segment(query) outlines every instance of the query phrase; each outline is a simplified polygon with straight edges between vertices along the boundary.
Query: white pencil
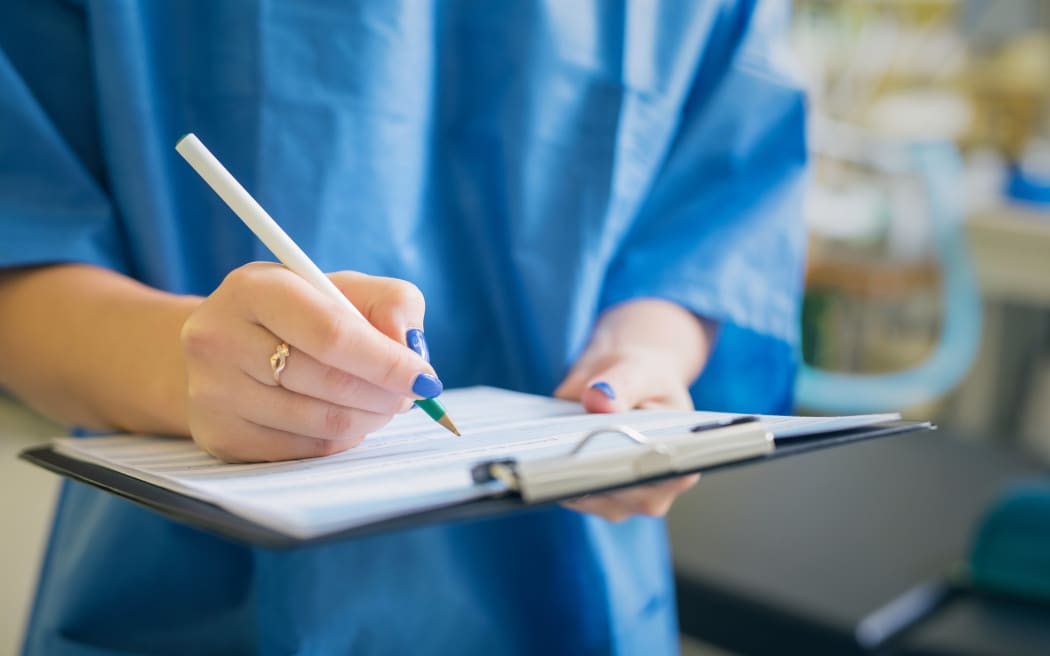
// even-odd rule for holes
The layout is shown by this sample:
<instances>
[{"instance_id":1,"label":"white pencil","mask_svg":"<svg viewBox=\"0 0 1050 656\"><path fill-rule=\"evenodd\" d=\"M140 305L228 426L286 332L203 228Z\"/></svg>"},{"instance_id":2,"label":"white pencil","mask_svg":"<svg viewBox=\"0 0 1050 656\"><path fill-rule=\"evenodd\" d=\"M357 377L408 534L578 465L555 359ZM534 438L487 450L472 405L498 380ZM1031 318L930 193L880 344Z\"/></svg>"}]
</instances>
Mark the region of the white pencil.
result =
<instances>
[{"instance_id":1,"label":"white pencil","mask_svg":"<svg viewBox=\"0 0 1050 656\"><path fill-rule=\"evenodd\" d=\"M360 318L365 319L361 313L230 173L194 134L190 133L181 138L175 146L179 153L224 201L243 222L267 247L281 263Z\"/></svg>"},{"instance_id":2,"label":"white pencil","mask_svg":"<svg viewBox=\"0 0 1050 656\"><path fill-rule=\"evenodd\" d=\"M190 133L182 137L175 145L177 151L224 201L251 231L259 238L282 264L363 320L367 321L357 308L344 296L334 284L203 144L194 134ZM430 416L454 434L459 435L459 431L441 404L436 399L423 399L415 402Z\"/></svg>"}]
</instances>

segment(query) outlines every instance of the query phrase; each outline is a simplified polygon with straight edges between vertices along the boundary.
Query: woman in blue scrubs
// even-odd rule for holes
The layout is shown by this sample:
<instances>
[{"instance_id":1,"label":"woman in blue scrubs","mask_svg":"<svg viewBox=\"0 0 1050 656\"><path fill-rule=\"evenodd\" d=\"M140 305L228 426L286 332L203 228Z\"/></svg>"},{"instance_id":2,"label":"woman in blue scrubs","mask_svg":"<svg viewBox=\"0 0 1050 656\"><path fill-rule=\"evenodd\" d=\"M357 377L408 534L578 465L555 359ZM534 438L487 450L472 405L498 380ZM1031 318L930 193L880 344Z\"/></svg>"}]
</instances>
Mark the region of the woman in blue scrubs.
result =
<instances>
[{"instance_id":1,"label":"woman in blue scrubs","mask_svg":"<svg viewBox=\"0 0 1050 656\"><path fill-rule=\"evenodd\" d=\"M804 240L798 210L805 165L803 100L782 57L786 2L715 1L619 4L596 0L484 3L391 1L257 3L203 0L42 0L0 5L0 342L5 351L0 384L32 405L83 428L191 435L202 447L230 460L289 459L347 449L416 399L445 386L484 384L580 399L592 412L661 405L772 413L789 409ZM690 478L493 520L420 529L292 551L272 551L221 540L78 484L64 484L26 638L28 654L175 653L675 653L677 640L668 548L661 516ZM267 257L267 253L172 150L187 131L196 132L276 218L367 315L369 323L351 321ZM292 345L286 370L276 385L267 361L280 340ZM425 329L430 363L405 347L408 332Z\"/></svg>"}]
</instances>

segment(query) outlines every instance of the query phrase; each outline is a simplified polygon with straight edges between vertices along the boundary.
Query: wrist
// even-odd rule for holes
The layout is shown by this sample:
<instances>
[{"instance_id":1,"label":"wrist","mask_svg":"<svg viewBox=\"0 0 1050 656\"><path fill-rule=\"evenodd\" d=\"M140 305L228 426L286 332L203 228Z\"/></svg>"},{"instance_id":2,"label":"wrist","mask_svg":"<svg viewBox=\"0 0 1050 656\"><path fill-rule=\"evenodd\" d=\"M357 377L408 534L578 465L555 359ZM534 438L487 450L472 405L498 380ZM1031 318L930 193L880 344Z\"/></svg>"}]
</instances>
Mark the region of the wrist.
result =
<instances>
[{"instance_id":1,"label":"wrist","mask_svg":"<svg viewBox=\"0 0 1050 656\"><path fill-rule=\"evenodd\" d=\"M655 298L643 298L619 304L608 309L601 314L595 326L587 351L589 356L637 360L659 368L687 387L696 379L707 360L718 325L694 314L685 308L669 301Z\"/></svg>"},{"instance_id":2,"label":"wrist","mask_svg":"<svg viewBox=\"0 0 1050 656\"><path fill-rule=\"evenodd\" d=\"M126 373L129 379L136 381L127 403L113 404L111 398L101 399L105 408L99 410L107 419L106 423L123 431L177 435L189 435L187 415L187 375L180 337L183 324L203 299L193 296L182 296L143 287L141 296L126 298L127 310L138 317L138 324L129 336L134 340L128 346L138 352L135 362Z\"/></svg>"}]
</instances>

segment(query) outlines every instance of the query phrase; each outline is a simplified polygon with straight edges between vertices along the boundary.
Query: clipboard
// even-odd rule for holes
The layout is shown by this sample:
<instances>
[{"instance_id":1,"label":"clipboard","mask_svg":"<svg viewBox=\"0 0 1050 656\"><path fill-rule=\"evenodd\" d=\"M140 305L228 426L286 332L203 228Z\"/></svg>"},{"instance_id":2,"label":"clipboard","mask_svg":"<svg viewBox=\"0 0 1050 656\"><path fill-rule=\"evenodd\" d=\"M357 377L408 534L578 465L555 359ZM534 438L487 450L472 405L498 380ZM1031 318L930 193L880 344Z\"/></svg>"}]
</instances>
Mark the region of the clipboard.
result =
<instances>
[{"instance_id":1,"label":"clipboard","mask_svg":"<svg viewBox=\"0 0 1050 656\"><path fill-rule=\"evenodd\" d=\"M696 425L684 433L654 440L626 426L609 426L589 433L576 446L569 457L528 463L504 459L477 462L471 473L479 486L501 481L503 489L481 499L401 515L305 539L290 536L230 512L213 503L187 496L102 466L62 454L49 445L30 448L20 453L20 458L58 474L124 498L180 522L224 538L270 548L284 549L350 539L439 523L472 521L540 508L587 494L596 494L693 473L706 474L730 468L760 464L815 451L883 437L936 429L930 422L892 421L810 436L797 436L778 441L754 418L742 417L717 425ZM634 443L629 451L616 451L619 455L614 462L608 452L590 450L597 441L614 439ZM690 448L688 436L703 433L709 444L739 443L729 450ZM628 479L610 474L609 464L632 474ZM590 478L580 475L591 471Z\"/></svg>"}]
</instances>

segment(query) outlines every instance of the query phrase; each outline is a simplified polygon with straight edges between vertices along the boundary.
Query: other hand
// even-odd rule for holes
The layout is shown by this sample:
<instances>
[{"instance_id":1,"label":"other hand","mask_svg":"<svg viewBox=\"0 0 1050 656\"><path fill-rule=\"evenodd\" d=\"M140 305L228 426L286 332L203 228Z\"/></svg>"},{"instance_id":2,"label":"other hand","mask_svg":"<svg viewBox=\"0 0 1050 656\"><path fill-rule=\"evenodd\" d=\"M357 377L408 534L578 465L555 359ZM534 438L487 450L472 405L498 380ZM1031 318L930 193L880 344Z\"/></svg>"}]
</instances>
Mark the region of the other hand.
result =
<instances>
[{"instance_id":1,"label":"other hand","mask_svg":"<svg viewBox=\"0 0 1050 656\"><path fill-rule=\"evenodd\" d=\"M600 320L590 344L554 394L561 398L580 401L589 412L603 413L620 412L636 408L693 410L687 383L696 376L706 357L709 341L707 327L683 309L663 301L644 300L615 308ZM635 515L664 516L677 496L697 484L700 475L695 474L607 493L591 495L563 503L568 508L597 515L612 521L621 521ZM683 355L681 345L694 338L700 343L691 355ZM653 330L654 323L661 327Z\"/></svg>"}]
</instances>

